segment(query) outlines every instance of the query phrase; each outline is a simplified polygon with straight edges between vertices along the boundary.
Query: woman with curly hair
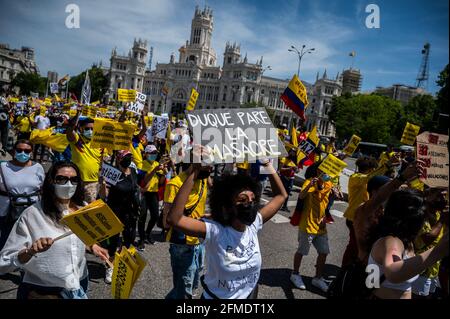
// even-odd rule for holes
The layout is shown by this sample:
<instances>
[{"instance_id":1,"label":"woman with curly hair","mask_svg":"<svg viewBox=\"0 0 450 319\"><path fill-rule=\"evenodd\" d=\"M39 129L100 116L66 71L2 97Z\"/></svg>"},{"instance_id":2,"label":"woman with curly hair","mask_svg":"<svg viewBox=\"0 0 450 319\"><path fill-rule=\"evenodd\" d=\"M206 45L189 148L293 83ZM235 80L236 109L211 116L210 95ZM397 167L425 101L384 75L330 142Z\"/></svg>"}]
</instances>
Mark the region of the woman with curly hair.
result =
<instances>
[{"instance_id":1,"label":"woman with curly hair","mask_svg":"<svg viewBox=\"0 0 450 319\"><path fill-rule=\"evenodd\" d=\"M168 223L187 235L202 238L205 245L206 264L207 270L201 280L204 291L202 299L252 299L257 297L257 285L261 268L261 254L257 234L262 229L262 225L273 217L283 204L287 197L283 184L273 167L269 163L263 164L272 172L269 176L273 193L273 199L265 206L260 209L259 204L261 193L260 184L247 175L225 175L214 183L209 199L211 214L211 219L197 220L183 215L184 207L197 175L202 171L201 165L192 165L188 171L188 177L183 184L176 197L167 217Z\"/></svg>"}]
</instances>

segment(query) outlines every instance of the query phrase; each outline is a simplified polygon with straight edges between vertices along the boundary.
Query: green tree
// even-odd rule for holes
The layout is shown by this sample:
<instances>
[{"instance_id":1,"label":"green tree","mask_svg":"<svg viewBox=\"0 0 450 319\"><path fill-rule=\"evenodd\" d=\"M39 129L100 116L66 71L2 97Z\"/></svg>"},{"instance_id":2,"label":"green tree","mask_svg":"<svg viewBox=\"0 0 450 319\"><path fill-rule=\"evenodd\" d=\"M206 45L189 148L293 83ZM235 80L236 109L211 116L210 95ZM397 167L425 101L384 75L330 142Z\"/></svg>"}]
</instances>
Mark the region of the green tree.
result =
<instances>
[{"instance_id":1,"label":"green tree","mask_svg":"<svg viewBox=\"0 0 450 319\"><path fill-rule=\"evenodd\" d=\"M391 134L396 131L398 123L402 116L402 105L398 102L386 97L375 95L358 95L354 96L346 95L333 98L332 107L329 113L330 120L335 124L338 137L349 139L353 134L357 134L365 141L379 143L398 143L399 137Z\"/></svg>"},{"instance_id":2,"label":"green tree","mask_svg":"<svg viewBox=\"0 0 450 319\"><path fill-rule=\"evenodd\" d=\"M102 99L109 86L109 82L108 78L104 75L102 70L95 65L93 65L89 71L89 75L92 93L91 91L91 102L97 101ZM82 72L82 73L76 76L71 78L69 82L69 91L75 94L80 101L80 99L82 89L86 76L86 72Z\"/></svg>"},{"instance_id":3,"label":"green tree","mask_svg":"<svg viewBox=\"0 0 450 319\"><path fill-rule=\"evenodd\" d=\"M38 92L40 96L44 96L47 83L46 84L47 78L40 77L37 73L30 73L20 72L15 76L11 82L11 87L19 87L20 91L20 94L26 95L30 95L30 92Z\"/></svg>"},{"instance_id":4,"label":"green tree","mask_svg":"<svg viewBox=\"0 0 450 319\"><path fill-rule=\"evenodd\" d=\"M407 122L417 125L421 126L421 131L435 131L435 123L433 119L434 114L437 110L437 105L435 99L430 95L420 95L413 98L404 106L402 118L398 124L396 135L401 137L404 128Z\"/></svg>"},{"instance_id":5,"label":"green tree","mask_svg":"<svg viewBox=\"0 0 450 319\"><path fill-rule=\"evenodd\" d=\"M437 102L440 113L450 114L449 113L449 103L448 99L449 89L449 66L447 63L447 66L441 72L438 77L438 79L436 82L439 87L441 87L440 91L438 93L437 98Z\"/></svg>"}]
</instances>

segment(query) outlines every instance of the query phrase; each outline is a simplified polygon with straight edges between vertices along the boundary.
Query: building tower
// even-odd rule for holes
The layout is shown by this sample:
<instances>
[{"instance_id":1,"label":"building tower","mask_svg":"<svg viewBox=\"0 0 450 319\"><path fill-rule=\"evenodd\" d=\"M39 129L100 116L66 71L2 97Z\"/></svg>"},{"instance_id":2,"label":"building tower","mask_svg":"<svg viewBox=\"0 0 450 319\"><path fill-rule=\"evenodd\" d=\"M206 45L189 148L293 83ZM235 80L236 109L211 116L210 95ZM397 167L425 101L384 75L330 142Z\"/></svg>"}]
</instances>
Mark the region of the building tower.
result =
<instances>
[{"instance_id":1,"label":"building tower","mask_svg":"<svg viewBox=\"0 0 450 319\"><path fill-rule=\"evenodd\" d=\"M429 43L426 43L423 48L422 51L422 60L419 72L416 81L416 87L419 88L427 89L428 87L429 71L429 61L430 47L431 47Z\"/></svg>"},{"instance_id":2,"label":"building tower","mask_svg":"<svg viewBox=\"0 0 450 319\"><path fill-rule=\"evenodd\" d=\"M240 52L240 45L235 43L231 45L229 42L227 42L224 54L224 60L223 65L224 67L228 65L235 64L239 63L241 55Z\"/></svg>"},{"instance_id":3,"label":"building tower","mask_svg":"<svg viewBox=\"0 0 450 319\"><path fill-rule=\"evenodd\" d=\"M343 85L342 93L351 93L351 94L355 93L360 92L362 80L362 76L360 72L360 70L352 68L349 69L345 70L344 70L342 74L342 87Z\"/></svg>"}]
</instances>

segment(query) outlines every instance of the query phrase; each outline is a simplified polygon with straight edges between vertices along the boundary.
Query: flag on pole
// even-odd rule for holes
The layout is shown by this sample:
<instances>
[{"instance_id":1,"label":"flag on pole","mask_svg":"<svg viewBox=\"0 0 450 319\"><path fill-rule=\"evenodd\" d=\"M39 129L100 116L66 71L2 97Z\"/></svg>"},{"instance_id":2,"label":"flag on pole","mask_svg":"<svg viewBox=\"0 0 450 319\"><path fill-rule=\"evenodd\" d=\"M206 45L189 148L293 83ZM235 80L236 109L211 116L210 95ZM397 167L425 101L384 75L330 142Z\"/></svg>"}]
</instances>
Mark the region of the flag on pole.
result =
<instances>
[{"instance_id":1,"label":"flag on pole","mask_svg":"<svg viewBox=\"0 0 450 319\"><path fill-rule=\"evenodd\" d=\"M304 112L308 104L307 93L306 88L300 80L297 75L294 75L288 86L285 90L281 97L281 99L286 105L288 107L295 113L303 120L305 120Z\"/></svg>"},{"instance_id":2,"label":"flag on pole","mask_svg":"<svg viewBox=\"0 0 450 319\"><path fill-rule=\"evenodd\" d=\"M85 104L89 105L90 104L91 92L91 86L88 71L86 71L86 77L82 88L81 99L81 104Z\"/></svg>"},{"instance_id":3,"label":"flag on pole","mask_svg":"<svg viewBox=\"0 0 450 319\"><path fill-rule=\"evenodd\" d=\"M69 74L66 74L65 76L58 81L58 84L62 86L65 85L66 82L70 80L70 78Z\"/></svg>"},{"instance_id":4,"label":"flag on pole","mask_svg":"<svg viewBox=\"0 0 450 319\"><path fill-rule=\"evenodd\" d=\"M298 142L297 131L295 127L296 126L292 126L291 135L291 143L295 146L293 147L298 147Z\"/></svg>"},{"instance_id":5,"label":"flag on pole","mask_svg":"<svg viewBox=\"0 0 450 319\"><path fill-rule=\"evenodd\" d=\"M354 51L353 51L349 53L349 56L354 57L356 56L356 52Z\"/></svg>"}]
</instances>

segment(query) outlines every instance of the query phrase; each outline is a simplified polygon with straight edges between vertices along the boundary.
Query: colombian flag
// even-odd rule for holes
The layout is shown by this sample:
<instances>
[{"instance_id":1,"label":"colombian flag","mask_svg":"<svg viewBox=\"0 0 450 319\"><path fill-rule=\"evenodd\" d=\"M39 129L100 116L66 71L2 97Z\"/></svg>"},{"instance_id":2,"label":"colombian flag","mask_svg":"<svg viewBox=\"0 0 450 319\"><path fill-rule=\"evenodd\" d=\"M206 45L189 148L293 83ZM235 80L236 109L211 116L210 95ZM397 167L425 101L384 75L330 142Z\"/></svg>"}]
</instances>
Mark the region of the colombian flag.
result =
<instances>
[{"instance_id":1,"label":"colombian flag","mask_svg":"<svg viewBox=\"0 0 450 319\"><path fill-rule=\"evenodd\" d=\"M305 120L304 112L308 104L307 96L307 92L305 87L296 74L294 76L285 90L281 97L282 101L291 109L303 120Z\"/></svg>"}]
</instances>

